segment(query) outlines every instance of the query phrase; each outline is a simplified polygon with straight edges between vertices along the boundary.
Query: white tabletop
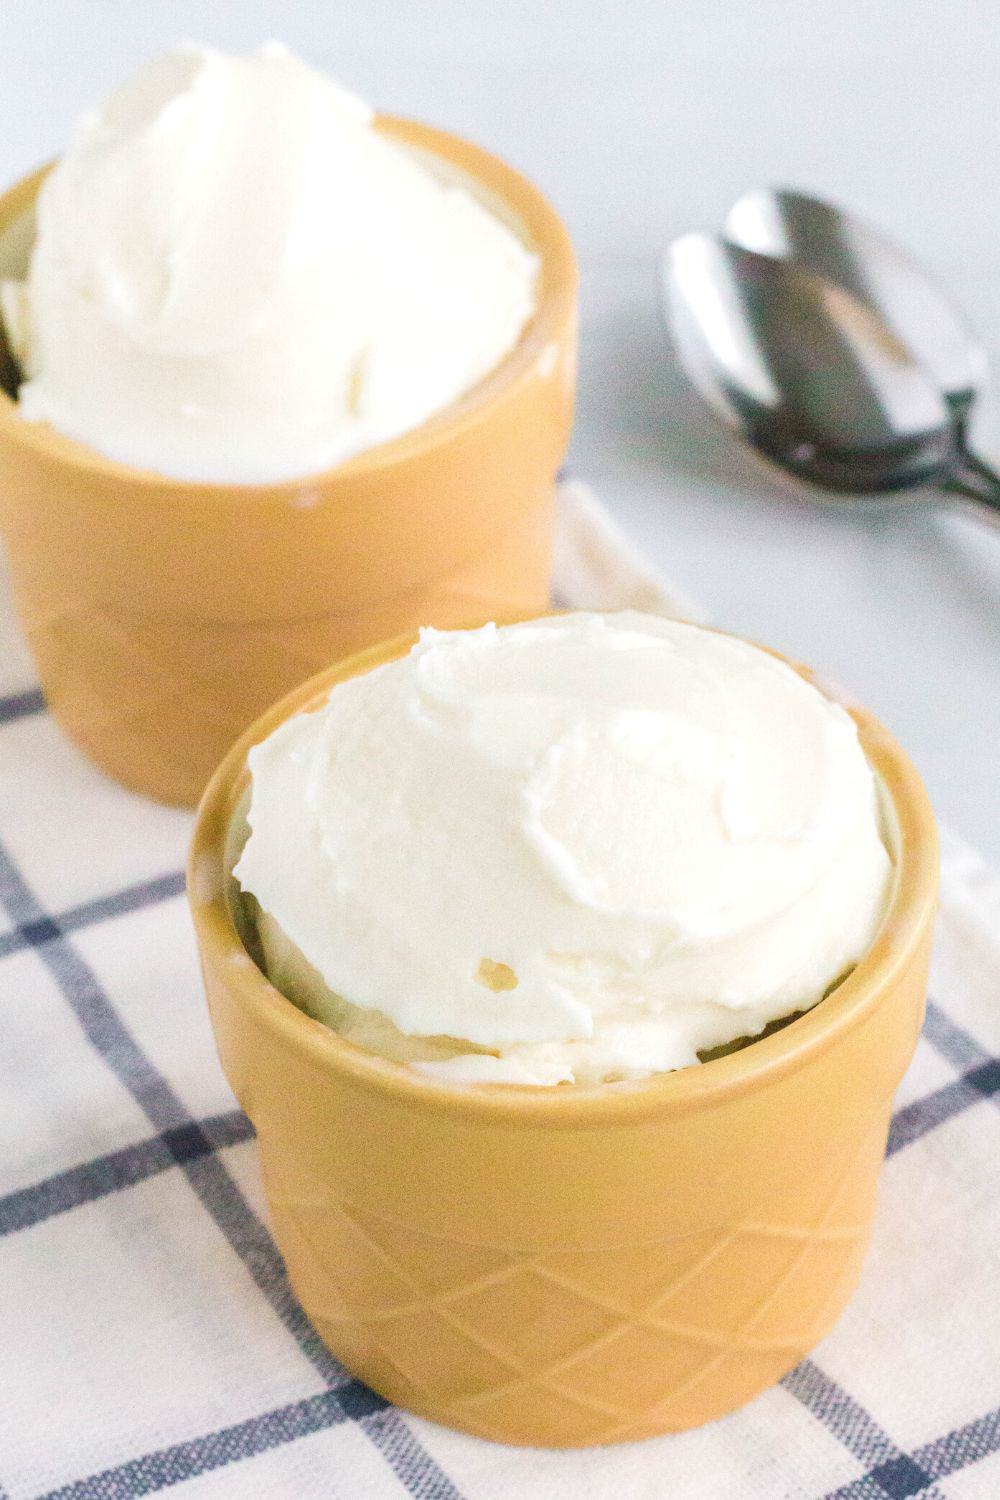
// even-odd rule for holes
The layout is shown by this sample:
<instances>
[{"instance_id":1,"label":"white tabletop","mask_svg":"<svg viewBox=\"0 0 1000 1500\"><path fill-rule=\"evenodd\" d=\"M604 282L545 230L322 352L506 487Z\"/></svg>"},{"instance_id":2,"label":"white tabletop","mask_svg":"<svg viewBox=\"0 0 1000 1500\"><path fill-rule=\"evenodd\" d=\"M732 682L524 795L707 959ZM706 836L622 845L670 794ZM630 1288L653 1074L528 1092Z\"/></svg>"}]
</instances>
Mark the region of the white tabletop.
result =
<instances>
[{"instance_id":1,"label":"white tabletop","mask_svg":"<svg viewBox=\"0 0 1000 1500\"><path fill-rule=\"evenodd\" d=\"M824 510L780 491L711 426L673 367L658 324L656 258L668 238L691 227L715 227L741 190L770 181L798 185L848 202L898 236L948 283L981 332L996 369L1000 369L1000 114L996 65L1000 12L985 0L840 0L834 7L769 0L628 0L530 4L525 0L296 0L176 0L152 7L132 0L0 0L0 57L4 102L0 180L8 181L59 149L75 116L144 56L185 35L235 48L277 35L385 108L453 128L494 149L537 180L562 210L577 244L582 272L581 390L571 463L602 493L651 558L717 621L795 655L849 686L883 718L915 756L941 816L994 859L1000 859L1000 802L996 748L1000 743L1000 537L954 516ZM984 402L981 439L986 447L1000 432L1000 394Z\"/></svg>"}]
</instances>

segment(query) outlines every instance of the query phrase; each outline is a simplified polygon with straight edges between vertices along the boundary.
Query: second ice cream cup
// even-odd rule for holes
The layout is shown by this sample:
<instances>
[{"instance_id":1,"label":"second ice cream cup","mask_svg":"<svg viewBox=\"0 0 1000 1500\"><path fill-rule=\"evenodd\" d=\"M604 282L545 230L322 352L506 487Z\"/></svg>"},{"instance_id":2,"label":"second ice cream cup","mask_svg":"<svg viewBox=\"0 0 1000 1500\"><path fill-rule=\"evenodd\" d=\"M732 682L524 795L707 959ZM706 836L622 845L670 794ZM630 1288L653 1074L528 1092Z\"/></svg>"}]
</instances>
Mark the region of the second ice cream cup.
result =
<instances>
[{"instance_id":1,"label":"second ice cream cup","mask_svg":"<svg viewBox=\"0 0 1000 1500\"><path fill-rule=\"evenodd\" d=\"M414 431L355 457L335 469L293 481L255 486L185 483L119 464L20 416L15 401L0 391L0 521L20 614L50 706L65 730L100 767L132 788L166 801L193 805L229 744L275 699L327 663L417 624L460 625L475 617L539 612L547 606L553 487L572 417L576 330L576 268L567 233L553 208L530 183L494 157L454 136L411 122L384 117L380 129L459 179L522 234L541 260L536 312L514 348L482 383ZM32 208L43 174L38 172L0 198L0 275L23 274L31 242Z\"/></svg>"},{"instance_id":2,"label":"second ice cream cup","mask_svg":"<svg viewBox=\"0 0 1000 1500\"><path fill-rule=\"evenodd\" d=\"M253 935L231 873L245 830L248 750L291 714L320 702L335 682L403 653L409 639L370 651L310 681L262 718L225 759L202 801L191 854L189 889L211 1015L222 1063L238 1099L256 1126L266 1195L293 1286L320 1336L347 1368L391 1401L448 1426L510 1443L567 1446L615 1442L698 1425L732 1410L778 1380L830 1330L855 1287L868 1239L894 1092L912 1054L923 1014L937 874L935 823L921 783L900 747L869 714L855 711L862 743L878 777L897 872L890 908L873 947L848 977L813 1010L739 1051L675 1073L600 1088L445 1085L361 1051L296 1008L271 985L255 961Z\"/></svg>"}]
</instances>

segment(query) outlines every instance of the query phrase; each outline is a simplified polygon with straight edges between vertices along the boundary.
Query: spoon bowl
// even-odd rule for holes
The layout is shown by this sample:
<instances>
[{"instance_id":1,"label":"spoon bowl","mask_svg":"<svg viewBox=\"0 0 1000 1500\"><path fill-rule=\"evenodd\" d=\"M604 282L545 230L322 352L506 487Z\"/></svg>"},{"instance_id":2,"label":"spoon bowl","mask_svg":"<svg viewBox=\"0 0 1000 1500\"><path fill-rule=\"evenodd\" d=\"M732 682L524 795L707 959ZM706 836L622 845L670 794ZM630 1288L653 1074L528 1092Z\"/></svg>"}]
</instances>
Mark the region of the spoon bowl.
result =
<instances>
[{"instance_id":1,"label":"spoon bowl","mask_svg":"<svg viewBox=\"0 0 1000 1500\"><path fill-rule=\"evenodd\" d=\"M753 449L801 481L842 496L889 495L932 498L934 489L973 500L980 512L1000 520L1000 477L965 449L963 422L931 373L878 309L841 285L793 261L762 254L711 234L684 235L670 246L662 266L664 310L679 359L690 380L716 415Z\"/></svg>"},{"instance_id":2,"label":"spoon bowl","mask_svg":"<svg viewBox=\"0 0 1000 1500\"><path fill-rule=\"evenodd\" d=\"M892 241L859 217L835 205L788 188L754 190L740 198L726 217L723 233L728 241L745 249L789 261L834 283L874 310L905 345L932 378L955 413L964 416L987 380L986 355L936 281Z\"/></svg>"},{"instance_id":3,"label":"spoon bowl","mask_svg":"<svg viewBox=\"0 0 1000 1500\"><path fill-rule=\"evenodd\" d=\"M690 379L716 414L759 452L800 479L840 493L885 493L938 482L950 469L953 444L947 403L906 348L863 303L833 284L793 264L738 247L708 234L689 234L672 244L664 268L664 291L669 325L682 363Z\"/></svg>"}]
</instances>

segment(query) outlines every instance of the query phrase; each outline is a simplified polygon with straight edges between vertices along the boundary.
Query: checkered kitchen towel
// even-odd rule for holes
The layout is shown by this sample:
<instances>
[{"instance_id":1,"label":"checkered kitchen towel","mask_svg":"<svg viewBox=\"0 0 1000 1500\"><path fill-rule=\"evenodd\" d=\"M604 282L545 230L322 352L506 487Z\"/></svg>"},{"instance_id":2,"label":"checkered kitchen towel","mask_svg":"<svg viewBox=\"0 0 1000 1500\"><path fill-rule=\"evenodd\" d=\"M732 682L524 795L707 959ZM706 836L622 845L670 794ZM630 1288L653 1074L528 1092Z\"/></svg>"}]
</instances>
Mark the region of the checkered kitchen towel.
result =
<instances>
[{"instance_id":1,"label":"checkered kitchen towel","mask_svg":"<svg viewBox=\"0 0 1000 1500\"><path fill-rule=\"evenodd\" d=\"M948 840L931 1007L924 1035L897 1102L871 1256L858 1294L837 1330L780 1385L743 1410L705 1429L613 1449L568 1453L502 1449L400 1414L338 1367L319 1344L292 1297L265 1221L250 1124L237 1109L217 1066L201 993L180 875L191 818L127 794L89 768L47 717L2 586L0 593L0 1500L109 1500L173 1488L189 1500L404 1500L576 1500L579 1495L629 1500L885 1500L913 1496L995 1500L1000 1489L1000 880L971 852ZM564 601L593 606L673 607L583 488L563 488L557 582Z\"/></svg>"}]
</instances>

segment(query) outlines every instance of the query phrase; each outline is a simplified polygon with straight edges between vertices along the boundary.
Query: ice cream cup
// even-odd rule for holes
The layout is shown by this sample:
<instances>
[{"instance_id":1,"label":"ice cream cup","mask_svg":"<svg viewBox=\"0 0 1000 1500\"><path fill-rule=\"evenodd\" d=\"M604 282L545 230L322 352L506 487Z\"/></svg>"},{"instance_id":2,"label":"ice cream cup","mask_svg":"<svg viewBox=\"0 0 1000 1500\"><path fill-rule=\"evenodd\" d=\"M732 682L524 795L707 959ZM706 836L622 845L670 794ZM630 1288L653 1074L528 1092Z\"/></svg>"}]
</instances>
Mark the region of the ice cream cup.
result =
<instances>
[{"instance_id":1,"label":"ice cream cup","mask_svg":"<svg viewBox=\"0 0 1000 1500\"><path fill-rule=\"evenodd\" d=\"M418 624L456 625L478 616L538 612L547 606L554 480L571 424L576 343L576 269L571 245L557 213L531 184L493 156L452 135L407 121L383 117L380 129L461 181L522 233L541 259L536 313L513 349L486 380L417 429L334 468L296 481L252 486L186 483L122 465L19 415L15 402L0 392L0 532L6 544L20 616L53 714L98 766L127 785L165 801L193 805L226 748L276 698L331 661ZM0 199L0 276L23 273L30 247L33 205L44 171L22 181Z\"/></svg>"},{"instance_id":2,"label":"ice cream cup","mask_svg":"<svg viewBox=\"0 0 1000 1500\"><path fill-rule=\"evenodd\" d=\"M936 828L922 785L900 747L868 713L855 711L863 745L878 776L898 871L890 909L871 951L816 1008L745 1048L695 1067L636 1083L590 1087L446 1086L355 1048L274 990L254 960L253 935L230 872L245 833L248 750L292 713L319 703L333 684L403 653L408 639L373 649L308 682L265 715L228 754L203 798L191 851L189 889L212 1021L224 1070L257 1131L264 1183L275 1233L297 1294L322 1339L350 1371L395 1403L449 1426L508 1443L566 1446L614 1442L698 1425L735 1408L778 1380L829 1331L855 1287L869 1234L894 1091L913 1051L922 1020L937 874Z\"/></svg>"}]
</instances>

